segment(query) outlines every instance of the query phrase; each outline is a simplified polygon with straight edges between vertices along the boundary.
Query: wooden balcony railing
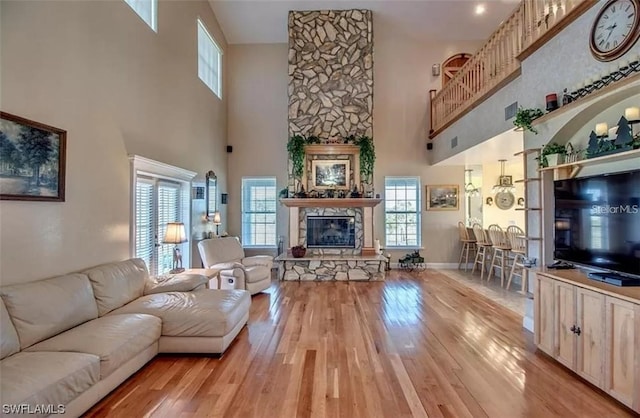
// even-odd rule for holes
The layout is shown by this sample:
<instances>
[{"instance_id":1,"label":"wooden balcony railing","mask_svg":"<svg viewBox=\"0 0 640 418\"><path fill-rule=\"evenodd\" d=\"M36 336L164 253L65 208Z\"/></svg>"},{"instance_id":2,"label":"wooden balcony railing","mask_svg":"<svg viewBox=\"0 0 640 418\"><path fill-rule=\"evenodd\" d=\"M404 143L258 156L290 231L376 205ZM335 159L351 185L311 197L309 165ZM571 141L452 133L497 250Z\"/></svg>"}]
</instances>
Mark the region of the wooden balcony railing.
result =
<instances>
[{"instance_id":1,"label":"wooden balcony railing","mask_svg":"<svg viewBox=\"0 0 640 418\"><path fill-rule=\"evenodd\" d=\"M523 0L513 14L496 30L485 44L458 72L439 92L431 90L430 116L431 122L429 137L434 137L452 123L514 78L520 74L520 61L537 49L563 28L598 1L596 0Z\"/></svg>"}]
</instances>

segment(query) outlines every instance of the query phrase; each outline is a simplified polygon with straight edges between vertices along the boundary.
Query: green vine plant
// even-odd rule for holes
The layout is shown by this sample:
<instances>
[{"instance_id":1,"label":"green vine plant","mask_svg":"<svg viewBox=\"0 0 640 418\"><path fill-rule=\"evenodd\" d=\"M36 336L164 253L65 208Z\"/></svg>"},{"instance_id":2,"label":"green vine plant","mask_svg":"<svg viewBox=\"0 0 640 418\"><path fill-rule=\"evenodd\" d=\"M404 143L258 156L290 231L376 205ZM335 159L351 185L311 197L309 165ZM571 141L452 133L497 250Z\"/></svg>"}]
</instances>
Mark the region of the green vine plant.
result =
<instances>
[{"instance_id":1,"label":"green vine plant","mask_svg":"<svg viewBox=\"0 0 640 418\"><path fill-rule=\"evenodd\" d=\"M556 154L566 155L567 151L565 146L553 142L544 146L541 153L539 162L541 167L548 167L548 162L546 157L549 155Z\"/></svg>"},{"instance_id":2,"label":"green vine plant","mask_svg":"<svg viewBox=\"0 0 640 418\"><path fill-rule=\"evenodd\" d=\"M287 149L288 153L293 165L293 177L297 180L301 180L304 172L305 164L305 145L307 144L307 140L301 135L298 134L291 136L287 144Z\"/></svg>"},{"instance_id":3,"label":"green vine plant","mask_svg":"<svg viewBox=\"0 0 640 418\"><path fill-rule=\"evenodd\" d=\"M542 110L537 108L533 109L525 109L520 107L516 115L515 119L513 123L517 128L524 130L528 130L536 134L539 132L532 126L532 122L536 119L540 117L544 114Z\"/></svg>"},{"instance_id":4,"label":"green vine plant","mask_svg":"<svg viewBox=\"0 0 640 418\"><path fill-rule=\"evenodd\" d=\"M354 144L360 148L360 171L361 181L367 184L373 184L373 177L374 165L376 157L375 152L375 148L372 137L367 136L362 136L355 139Z\"/></svg>"}]
</instances>

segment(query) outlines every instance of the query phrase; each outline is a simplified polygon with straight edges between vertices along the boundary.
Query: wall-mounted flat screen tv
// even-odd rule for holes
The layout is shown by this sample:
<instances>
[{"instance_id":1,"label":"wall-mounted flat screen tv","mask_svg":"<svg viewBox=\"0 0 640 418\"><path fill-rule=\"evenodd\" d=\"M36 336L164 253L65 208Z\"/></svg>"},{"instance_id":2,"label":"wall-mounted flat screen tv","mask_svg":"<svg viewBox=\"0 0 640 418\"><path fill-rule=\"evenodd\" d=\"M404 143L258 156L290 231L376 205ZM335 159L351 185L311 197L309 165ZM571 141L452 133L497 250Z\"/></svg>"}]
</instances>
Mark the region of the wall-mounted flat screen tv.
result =
<instances>
[{"instance_id":1,"label":"wall-mounted flat screen tv","mask_svg":"<svg viewBox=\"0 0 640 418\"><path fill-rule=\"evenodd\" d=\"M555 215L554 258L600 269L622 273L634 276L640 276L640 170L634 171L554 181Z\"/></svg>"}]
</instances>

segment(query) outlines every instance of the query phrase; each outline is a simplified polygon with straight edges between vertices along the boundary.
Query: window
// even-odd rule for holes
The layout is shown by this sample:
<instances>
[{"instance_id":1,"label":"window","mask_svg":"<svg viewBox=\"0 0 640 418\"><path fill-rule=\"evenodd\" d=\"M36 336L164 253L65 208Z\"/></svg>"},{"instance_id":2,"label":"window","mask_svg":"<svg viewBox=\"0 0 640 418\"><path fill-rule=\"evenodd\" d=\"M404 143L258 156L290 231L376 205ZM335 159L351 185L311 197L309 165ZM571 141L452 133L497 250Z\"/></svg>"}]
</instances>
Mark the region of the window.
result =
<instances>
[{"instance_id":1,"label":"window","mask_svg":"<svg viewBox=\"0 0 640 418\"><path fill-rule=\"evenodd\" d=\"M420 208L420 180L416 177L385 177L385 227L386 247L418 247L421 245Z\"/></svg>"},{"instance_id":2,"label":"window","mask_svg":"<svg viewBox=\"0 0 640 418\"><path fill-rule=\"evenodd\" d=\"M190 234L191 229L190 220L191 212L190 199L191 181L196 173L136 155L130 155L132 174L132 192L130 232L130 253L132 257L137 257L144 260L151 275L156 276L166 274L173 266L173 254L174 244L163 244L167 223L172 222L184 222L187 240L191 241ZM177 245L181 252L183 267L188 268L191 264L189 242Z\"/></svg>"},{"instance_id":3,"label":"window","mask_svg":"<svg viewBox=\"0 0 640 418\"><path fill-rule=\"evenodd\" d=\"M136 182L136 223L135 256L144 260L152 275L161 275L172 269L174 244L163 244L164 236L167 223L172 222L180 222L182 217L181 204L181 184L144 176L138 176Z\"/></svg>"},{"instance_id":4,"label":"window","mask_svg":"<svg viewBox=\"0 0 640 418\"><path fill-rule=\"evenodd\" d=\"M276 247L276 178L243 178L242 183L242 239L244 247Z\"/></svg>"},{"instance_id":5,"label":"window","mask_svg":"<svg viewBox=\"0 0 640 418\"><path fill-rule=\"evenodd\" d=\"M151 29L157 32L157 0L125 0L126 3L144 20Z\"/></svg>"},{"instance_id":6,"label":"window","mask_svg":"<svg viewBox=\"0 0 640 418\"><path fill-rule=\"evenodd\" d=\"M200 19L198 19L198 77L221 99L221 66L222 52Z\"/></svg>"}]
</instances>

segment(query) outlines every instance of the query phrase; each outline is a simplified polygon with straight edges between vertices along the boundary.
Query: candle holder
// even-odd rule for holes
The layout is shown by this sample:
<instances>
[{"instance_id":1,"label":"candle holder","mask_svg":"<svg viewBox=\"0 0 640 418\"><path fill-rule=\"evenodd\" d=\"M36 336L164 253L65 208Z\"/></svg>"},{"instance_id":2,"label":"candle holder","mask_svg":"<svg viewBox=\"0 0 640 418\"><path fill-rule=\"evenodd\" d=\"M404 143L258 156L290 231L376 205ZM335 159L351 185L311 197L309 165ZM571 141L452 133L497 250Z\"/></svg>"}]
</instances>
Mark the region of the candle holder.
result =
<instances>
[{"instance_id":1,"label":"candle holder","mask_svg":"<svg viewBox=\"0 0 640 418\"><path fill-rule=\"evenodd\" d=\"M572 89L573 91L568 94L567 102L569 103L584 97L598 90L640 71L640 59L636 58L632 62L628 63L617 69L613 70L609 73L596 80L589 80L589 83L583 86Z\"/></svg>"}]
</instances>

